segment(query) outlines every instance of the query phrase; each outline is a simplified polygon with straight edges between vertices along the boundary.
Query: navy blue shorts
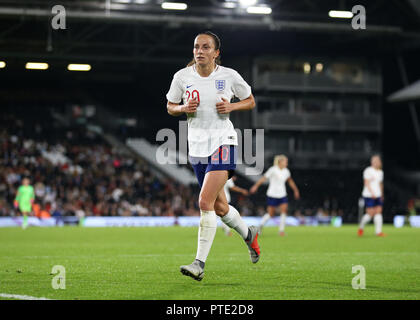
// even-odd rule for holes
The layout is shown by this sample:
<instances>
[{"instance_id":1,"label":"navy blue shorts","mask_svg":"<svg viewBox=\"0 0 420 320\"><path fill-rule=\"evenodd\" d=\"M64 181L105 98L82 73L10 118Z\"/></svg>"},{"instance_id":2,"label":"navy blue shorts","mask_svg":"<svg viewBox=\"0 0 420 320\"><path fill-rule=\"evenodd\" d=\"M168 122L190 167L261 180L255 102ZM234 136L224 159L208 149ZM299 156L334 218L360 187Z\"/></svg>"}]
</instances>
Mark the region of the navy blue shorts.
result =
<instances>
[{"instance_id":1,"label":"navy blue shorts","mask_svg":"<svg viewBox=\"0 0 420 320\"><path fill-rule=\"evenodd\" d=\"M287 203L288 203L288 199L287 196L280 198L275 198L267 196L267 205L270 206L275 206L275 207L282 204Z\"/></svg>"},{"instance_id":2,"label":"navy blue shorts","mask_svg":"<svg viewBox=\"0 0 420 320\"><path fill-rule=\"evenodd\" d=\"M201 189L205 175L208 171L227 170L228 172L228 180L232 177L236 168L237 152L237 147L233 145L222 145L214 152L210 156L206 157L193 157L189 156L189 160L193 168L199 184Z\"/></svg>"},{"instance_id":3,"label":"navy blue shorts","mask_svg":"<svg viewBox=\"0 0 420 320\"><path fill-rule=\"evenodd\" d=\"M364 197L365 205L366 208L374 207L379 206L383 206L383 202L382 202L381 198L370 198Z\"/></svg>"}]
</instances>

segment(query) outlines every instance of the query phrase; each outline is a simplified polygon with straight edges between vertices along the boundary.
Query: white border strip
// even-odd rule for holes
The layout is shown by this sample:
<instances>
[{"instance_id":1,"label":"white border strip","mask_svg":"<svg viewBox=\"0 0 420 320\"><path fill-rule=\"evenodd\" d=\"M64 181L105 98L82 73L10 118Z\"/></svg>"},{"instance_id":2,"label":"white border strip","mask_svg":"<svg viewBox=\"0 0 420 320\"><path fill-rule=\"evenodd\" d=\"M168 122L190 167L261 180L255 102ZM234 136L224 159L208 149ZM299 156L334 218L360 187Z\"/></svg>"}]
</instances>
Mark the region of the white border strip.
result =
<instances>
[{"instance_id":1,"label":"white border strip","mask_svg":"<svg viewBox=\"0 0 420 320\"><path fill-rule=\"evenodd\" d=\"M0 293L0 297L5 298L15 299L22 300L52 300L47 298L41 297L36 297L24 295L20 295L10 294Z\"/></svg>"}]
</instances>

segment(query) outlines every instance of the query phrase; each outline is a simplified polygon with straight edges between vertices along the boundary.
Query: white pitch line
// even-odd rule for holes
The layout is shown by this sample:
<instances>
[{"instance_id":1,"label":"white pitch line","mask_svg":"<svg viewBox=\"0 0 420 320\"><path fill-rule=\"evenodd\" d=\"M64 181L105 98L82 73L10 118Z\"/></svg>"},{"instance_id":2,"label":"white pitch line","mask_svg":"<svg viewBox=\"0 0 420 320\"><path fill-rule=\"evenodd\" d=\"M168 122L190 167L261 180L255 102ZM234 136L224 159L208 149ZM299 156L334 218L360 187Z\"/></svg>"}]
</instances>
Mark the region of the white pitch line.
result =
<instances>
[{"instance_id":1,"label":"white pitch line","mask_svg":"<svg viewBox=\"0 0 420 320\"><path fill-rule=\"evenodd\" d=\"M41 297L36 297L24 295L20 295L10 294L0 293L0 297L4 298L8 298L22 300L52 300L47 298Z\"/></svg>"}]
</instances>

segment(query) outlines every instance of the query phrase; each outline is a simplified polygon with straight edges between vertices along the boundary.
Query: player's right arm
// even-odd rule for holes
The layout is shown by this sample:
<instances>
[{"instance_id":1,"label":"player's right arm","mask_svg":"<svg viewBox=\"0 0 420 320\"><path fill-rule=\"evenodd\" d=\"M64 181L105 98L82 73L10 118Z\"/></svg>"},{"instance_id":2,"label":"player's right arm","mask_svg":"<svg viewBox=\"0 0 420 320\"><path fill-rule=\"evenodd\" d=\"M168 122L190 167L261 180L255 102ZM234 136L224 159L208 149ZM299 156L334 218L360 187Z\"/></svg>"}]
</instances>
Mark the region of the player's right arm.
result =
<instances>
[{"instance_id":1,"label":"player's right arm","mask_svg":"<svg viewBox=\"0 0 420 320\"><path fill-rule=\"evenodd\" d=\"M373 199L375 196L375 195L370 185L370 179L364 179L364 185L366 186L372 197Z\"/></svg>"},{"instance_id":2,"label":"player's right arm","mask_svg":"<svg viewBox=\"0 0 420 320\"><path fill-rule=\"evenodd\" d=\"M17 208L18 208L19 204L20 193L19 191L20 187L17 191L16 196L14 200L14 207Z\"/></svg>"},{"instance_id":3,"label":"player's right arm","mask_svg":"<svg viewBox=\"0 0 420 320\"><path fill-rule=\"evenodd\" d=\"M182 77L182 71L175 74L170 86L170 88L166 96L167 100L167 111L170 115L175 116L179 116L185 113L189 114L191 113L195 113L199 103L197 97L189 99L185 104L181 104L184 93Z\"/></svg>"},{"instance_id":4,"label":"player's right arm","mask_svg":"<svg viewBox=\"0 0 420 320\"><path fill-rule=\"evenodd\" d=\"M260 185L264 183L267 179L265 176L263 176L251 187L250 192L252 194L256 193Z\"/></svg>"},{"instance_id":5,"label":"player's right arm","mask_svg":"<svg viewBox=\"0 0 420 320\"><path fill-rule=\"evenodd\" d=\"M198 100L195 98L187 100L187 103L182 105L178 104L168 101L167 106L167 110L170 115L175 116L179 116L183 114L184 113L195 113L198 106Z\"/></svg>"}]
</instances>

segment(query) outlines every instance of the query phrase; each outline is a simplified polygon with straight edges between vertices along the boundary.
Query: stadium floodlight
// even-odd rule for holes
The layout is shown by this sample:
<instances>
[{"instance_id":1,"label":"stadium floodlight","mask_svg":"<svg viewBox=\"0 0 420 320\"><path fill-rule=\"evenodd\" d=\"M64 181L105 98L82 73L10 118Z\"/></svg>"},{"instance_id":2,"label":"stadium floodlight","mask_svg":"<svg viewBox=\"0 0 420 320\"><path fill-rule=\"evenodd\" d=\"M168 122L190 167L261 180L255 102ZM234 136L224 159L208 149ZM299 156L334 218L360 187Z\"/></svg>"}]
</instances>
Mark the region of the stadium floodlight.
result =
<instances>
[{"instance_id":1,"label":"stadium floodlight","mask_svg":"<svg viewBox=\"0 0 420 320\"><path fill-rule=\"evenodd\" d=\"M321 63L317 63L316 66L316 71L318 72L322 72L323 70L323 64Z\"/></svg>"},{"instance_id":2,"label":"stadium floodlight","mask_svg":"<svg viewBox=\"0 0 420 320\"><path fill-rule=\"evenodd\" d=\"M4 61L0 61L0 69L3 68L7 67L6 66L6 63Z\"/></svg>"},{"instance_id":3,"label":"stadium floodlight","mask_svg":"<svg viewBox=\"0 0 420 320\"><path fill-rule=\"evenodd\" d=\"M334 18L351 18L353 17L353 13L349 11L344 11L330 10L329 13L329 17Z\"/></svg>"},{"instance_id":4,"label":"stadium floodlight","mask_svg":"<svg viewBox=\"0 0 420 320\"><path fill-rule=\"evenodd\" d=\"M257 0L239 0L239 3L243 6L252 6L256 4L257 2Z\"/></svg>"},{"instance_id":5,"label":"stadium floodlight","mask_svg":"<svg viewBox=\"0 0 420 320\"><path fill-rule=\"evenodd\" d=\"M25 67L26 69L37 70L44 70L48 69L49 66L48 63L34 62L27 62Z\"/></svg>"},{"instance_id":6,"label":"stadium floodlight","mask_svg":"<svg viewBox=\"0 0 420 320\"><path fill-rule=\"evenodd\" d=\"M252 6L247 8L247 12L251 14L270 14L272 13L272 9L269 7L265 7L259 6L261 7L254 7Z\"/></svg>"},{"instance_id":7,"label":"stadium floodlight","mask_svg":"<svg viewBox=\"0 0 420 320\"><path fill-rule=\"evenodd\" d=\"M188 6L184 3L168 2L163 2L161 5L162 8L168 10L186 10Z\"/></svg>"},{"instance_id":8,"label":"stadium floodlight","mask_svg":"<svg viewBox=\"0 0 420 320\"><path fill-rule=\"evenodd\" d=\"M309 74L311 71L311 67L310 63L306 62L303 64L303 70L305 74Z\"/></svg>"},{"instance_id":9,"label":"stadium floodlight","mask_svg":"<svg viewBox=\"0 0 420 320\"><path fill-rule=\"evenodd\" d=\"M222 4L224 5L223 6L226 8L230 8L232 9L237 7L237 4L234 2L226 2Z\"/></svg>"},{"instance_id":10,"label":"stadium floodlight","mask_svg":"<svg viewBox=\"0 0 420 320\"><path fill-rule=\"evenodd\" d=\"M91 65L87 64L69 64L67 68L70 71L90 71L91 69Z\"/></svg>"}]
</instances>

